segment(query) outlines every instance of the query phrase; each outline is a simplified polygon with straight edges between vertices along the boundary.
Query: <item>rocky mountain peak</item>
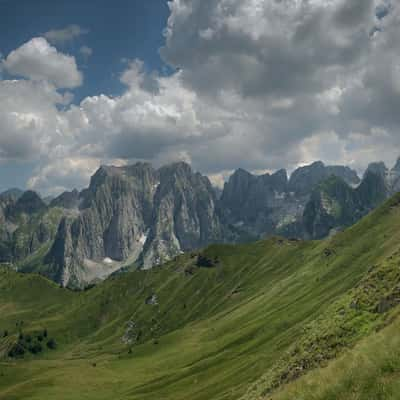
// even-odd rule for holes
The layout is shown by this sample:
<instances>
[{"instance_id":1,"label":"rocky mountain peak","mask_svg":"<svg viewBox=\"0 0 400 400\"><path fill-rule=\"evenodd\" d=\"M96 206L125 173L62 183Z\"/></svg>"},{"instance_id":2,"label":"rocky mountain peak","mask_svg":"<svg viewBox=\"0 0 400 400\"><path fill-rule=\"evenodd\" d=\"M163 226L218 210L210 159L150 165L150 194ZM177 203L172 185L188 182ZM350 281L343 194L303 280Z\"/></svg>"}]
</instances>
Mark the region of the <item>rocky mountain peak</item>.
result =
<instances>
[{"instance_id":1,"label":"rocky mountain peak","mask_svg":"<svg viewBox=\"0 0 400 400\"><path fill-rule=\"evenodd\" d=\"M270 175L270 180L273 187L279 192L284 192L287 190L288 180L288 175L286 169L281 169Z\"/></svg>"},{"instance_id":2,"label":"rocky mountain peak","mask_svg":"<svg viewBox=\"0 0 400 400\"><path fill-rule=\"evenodd\" d=\"M61 282L67 285L77 279L87 279L94 269L103 275L107 269L111 271L121 267L127 261L150 267L174 256L185 250L201 247L209 243L221 240L221 230L216 208L216 197L208 178L192 171L188 164L181 162L171 164L156 170L148 163L137 163L131 166L115 167L101 166L92 177L88 191L81 191L84 202L80 209L79 215L63 223L60 227L55 242L47 258L48 263L53 265L52 271L59 271L57 276L68 277Z\"/></svg>"},{"instance_id":3,"label":"rocky mountain peak","mask_svg":"<svg viewBox=\"0 0 400 400\"><path fill-rule=\"evenodd\" d=\"M39 195L35 191L28 190L23 193L18 199L14 207L10 211L13 216L21 213L32 214L37 212L44 211L47 207L46 205Z\"/></svg>"},{"instance_id":4,"label":"rocky mountain peak","mask_svg":"<svg viewBox=\"0 0 400 400\"><path fill-rule=\"evenodd\" d=\"M310 193L315 186L332 175L340 177L346 182L351 185L359 184L360 180L356 172L348 167L342 166L326 166L322 161L317 161L310 165L301 167L295 170L292 174L289 181L289 189L294 192L300 195L305 195Z\"/></svg>"},{"instance_id":5,"label":"rocky mountain peak","mask_svg":"<svg viewBox=\"0 0 400 400\"><path fill-rule=\"evenodd\" d=\"M193 173L191 166L187 163L183 161L179 161L181 162L172 163L162 167L158 170L161 179L172 178L170 177L178 178L182 178L184 179L190 177Z\"/></svg>"},{"instance_id":6,"label":"rocky mountain peak","mask_svg":"<svg viewBox=\"0 0 400 400\"><path fill-rule=\"evenodd\" d=\"M393 168L392 167L392 171L395 171L400 173L400 157L399 157L396 162Z\"/></svg>"},{"instance_id":7,"label":"rocky mountain peak","mask_svg":"<svg viewBox=\"0 0 400 400\"><path fill-rule=\"evenodd\" d=\"M365 173L365 175L369 173L373 173L382 177L385 177L388 173L388 169L385 164L384 162L374 162L369 164L367 169Z\"/></svg>"},{"instance_id":8,"label":"rocky mountain peak","mask_svg":"<svg viewBox=\"0 0 400 400\"><path fill-rule=\"evenodd\" d=\"M0 194L0 200L12 200L17 201L23 194L25 192L20 189L16 188L12 188L5 191Z\"/></svg>"},{"instance_id":9,"label":"rocky mountain peak","mask_svg":"<svg viewBox=\"0 0 400 400\"><path fill-rule=\"evenodd\" d=\"M72 191L68 192L69 191L64 192L50 202L50 207L58 207L68 209L75 209L79 208L80 198L80 194L77 189L73 189Z\"/></svg>"},{"instance_id":10,"label":"rocky mountain peak","mask_svg":"<svg viewBox=\"0 0 400 400\"><path fill-rule=\"evenodd\" d=\"M224 206L229 208L234 209L238 208L245 200L250 187L255 180L255 176L243 169L239 168L229 177L229 181L225 182L223 192L221 197L221 201L224 205Z\"/></svg>"}]
</instances>

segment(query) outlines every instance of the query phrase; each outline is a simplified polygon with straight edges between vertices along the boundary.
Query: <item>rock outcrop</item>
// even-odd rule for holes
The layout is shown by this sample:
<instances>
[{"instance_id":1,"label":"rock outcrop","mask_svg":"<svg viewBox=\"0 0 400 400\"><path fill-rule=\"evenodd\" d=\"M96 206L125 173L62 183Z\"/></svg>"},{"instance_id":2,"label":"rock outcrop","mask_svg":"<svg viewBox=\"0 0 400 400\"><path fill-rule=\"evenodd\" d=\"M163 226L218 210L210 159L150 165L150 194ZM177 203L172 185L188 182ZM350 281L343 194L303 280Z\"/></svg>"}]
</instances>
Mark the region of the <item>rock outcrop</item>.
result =
<instances>
[{"instance_id":1,"label":"rock outcrop","mask_svg":"<svg viewBox=\"0 0 400 400\"><path fill-rule=\"evenodd\" d=\"M289 186L289 190L297 195L309 195L315 186L331 176L335 176L341 178L350 185L359 185L360 180L356 172L348 167L342 166L325 166L320 160L308 166L301 167L294 171L290 179Z\"/></svg>"},{"instance_id":2,"label":"rock outcrop","mask_svg":"<svg viewBox=\"0 0 400 400\"><path fill-rule=\"evenodd\" d=\"M347 167L337 166L326 166L321 162L316 162L310 165L296 169L288 180L286 170L280 170L271 175L267 174L259 176L255 176L241 169L236 171L225 185L220 204L226 222L236 228L239 233L237 238L249 236L255 238L271 234L277 234L300 237L304 236L303 214L312 192L320 183L332 176L339 177L353 187L360 182L356 172Z\"/></svg>"},{"instance_id":3,"label":"rock outcrop","mask_svg":"<svg viewBox=\"0 0 400 400\"><path fill-rule=\"evenodd\" d=\"M366 171L360 184L355 188L350 185L340 178L332 177L320 184L313 190L310 201L307 203L303 217L304 235L305 238L321 239L339 230L352 225L395 193L399 191L400 173L400 159L390 171L383 162L370 164Z\"/></svg>"},{"instance_id":4,"label":"rock outcrop","mask_svg":"<svg viewBox=\"0 0 400 400\"><path fill-rule=\"evenodd\" d=\"M32 191L21 192L18 190L12 190L0 194L0 263L4 263L16 265L23 260L37 251L45 245L50 243L54 237L59 221L59 213L55 210L50 210L43 201L38 194Z\"/></svg>"},{"instance_id":5,"label":"rock outcrop","mask_svg":"<svg viewBox=\"0 0 400 400\"><path fill-rule=\"evenodd\" d=\"M155 171L150 164L139 163L129 167L101 167L92 178L88 189L80 193L80 206L79 215L74 218L65 217L60 225L55 242L45 260L51 266L52 274L65 285L87 283L90 277L107 275L128 263L147 268L167 260L183 251L203 246L222 239L222 231L216 211L216 197L208 178L192 171L189 165L180 162Z\"/></svg>"},{"instance_id":6,"label":"rock outcrop","mask_svg":"<svg viewBox=\"0 0 400 400\"><path fill-rule=\"evenodd\" d=\"M65 192L50 201L49 206L52 207L58 207L71 210L79 208L80 200L81 199L79 191L75 189L69 192Z\"/></svg>"}]
</instances>

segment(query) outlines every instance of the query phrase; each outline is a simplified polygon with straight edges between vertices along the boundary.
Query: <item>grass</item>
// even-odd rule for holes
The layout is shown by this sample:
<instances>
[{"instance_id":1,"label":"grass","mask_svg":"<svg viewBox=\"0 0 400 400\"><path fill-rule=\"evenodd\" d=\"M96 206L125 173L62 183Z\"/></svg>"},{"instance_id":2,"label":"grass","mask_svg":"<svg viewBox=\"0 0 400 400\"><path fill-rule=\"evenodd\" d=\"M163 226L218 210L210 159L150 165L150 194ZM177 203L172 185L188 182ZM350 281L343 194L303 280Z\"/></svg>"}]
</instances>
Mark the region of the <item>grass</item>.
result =
<instances>
[{"instance_id":1,"label":"grass","mask_svg":"<svg viewBox=\"0 0 400 400\"><path fill-rule=\"evenodd\" d=\"M203 251L206 258L219 261L213 268L197 268L195 255L187 254L151 271L135 271L115 276L86 292L74 292L61 288L42 277L32 274L19 274L9 269L0 271L0 334L6 329L10 334L0 340L0 352L4 354L17 339L20 330L28 334L45 328L58 344L58 349L11 360L5 356L0 361L0 399L45 399L75 400L79 399L202 400L254 399L278 395L277 389L302 390L292 386L328 369L366 338L372 338L376 330L384 327L397 315L396 290L399 280L396 267L400 261L398 250L400 215L398 196L353 227L329 240L312 242L292 241L276 238L240 245L214 245Z\"/></svg>"},{"instance_id":2,"label":"grass","mask_svg":"<svg viewBox=\"0 0 400 400\"><path fill-rule=\"evenodd\" d=\"M399 398L400 388L400 337L398 333L400 328L400 321L397 317L394 322L384 329L368 337L353 349L349 351L326 367L312 372L303 378L285 387L270 398L276 400L287 400L291 399L304 400L332 400L336 399L351 400L394 400Z\"/></svg>"}]
</instances>

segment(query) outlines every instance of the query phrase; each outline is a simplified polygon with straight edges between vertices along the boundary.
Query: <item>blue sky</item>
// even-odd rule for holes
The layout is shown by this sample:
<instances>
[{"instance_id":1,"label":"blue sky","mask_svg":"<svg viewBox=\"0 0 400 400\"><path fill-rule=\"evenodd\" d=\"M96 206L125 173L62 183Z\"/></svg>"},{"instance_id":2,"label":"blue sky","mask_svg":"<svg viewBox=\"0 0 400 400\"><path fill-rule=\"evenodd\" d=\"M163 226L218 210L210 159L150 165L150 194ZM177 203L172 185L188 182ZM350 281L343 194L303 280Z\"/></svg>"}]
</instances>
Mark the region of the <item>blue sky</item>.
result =
<instances>
[{"instance_id":1,"label":"blue sky","mask_svg":"<svg viewBox=\"0 0 400 400\"><path fill-rule=\"evenodd\" d=\"M85 75L83 85L74 90L76 102L89 95L104 93L112 95L120 94L123 88L117 77L126 66L121 60L138 58L144 61L148 71L157 70L163 73L170 70L161 59L158 50L164 43L163 31L166 25L169 13L167 0L58 0L0 0L0 51L5 55L29 40L51 30L61 29L73 24L77 25L88 32L67 43L57 47L65 53L76 54L78 64L82 69ZM86 58L79 54L80 46L89 46L93 51L92 57Z\"/></svg>"},{"instance_id":2,"label":"blue sky","mask_svg":"<svg viewBox=\"0 0 400 400\"><path fill-rule=\"evenodd\" d=\"M87 186L90 177L101 164L123 165L146 160L157 166L176 161L187 161L196 170L208 175L214 184L221 186L234 169L243 168L258 174L284 168L291 170L319 159L328 164L348 165L362 174L370 162L384 160L390 167L400 154L400 4L392 0L163 0L0 0L0 191L15 186L50 194Z\"/></svg>"}]
</instances>

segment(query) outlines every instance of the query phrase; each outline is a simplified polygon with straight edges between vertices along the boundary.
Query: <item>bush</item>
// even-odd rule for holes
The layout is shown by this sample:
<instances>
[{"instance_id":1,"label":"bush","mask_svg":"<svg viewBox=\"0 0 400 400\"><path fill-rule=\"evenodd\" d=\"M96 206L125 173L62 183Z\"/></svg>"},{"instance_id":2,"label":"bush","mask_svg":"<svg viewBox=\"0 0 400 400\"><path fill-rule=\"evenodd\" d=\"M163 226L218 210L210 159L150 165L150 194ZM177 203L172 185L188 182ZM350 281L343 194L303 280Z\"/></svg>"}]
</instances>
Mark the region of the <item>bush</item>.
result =
<instances>
[{"instance_id":1,"label":"bush","mask_svg":"<svg viewBox=\"0 0 400 400\"><path fill-rule=\"evenodd\" d=\"M198 255L196 263L197 266L200 267L211 268L215 266L215 265L212 260L207 257L202 255Z\"/></svg>"},{"instance_id":2,"label":"bush","mask_svg":"<svg viewBox=\"0 0 400 400\"><path fill-rule=\"evenodd\" d=\"M8 355L8 356L12 358L25 356L24 355L25 353L25 350L21 343L17 343L9 350Z\"/></svg>"},{"instance_id":3,"label":"bush","mask_svg":"<svg viewBox=\"0 0 400 400\"><path fill-rule=\"evenodd\" d=\"M51 338L47 343L47 347L52 350L56 349L57 345L55 340Z\"/></svg>"},{"instance_id":4,"label":"bush","mask_svg":"<svg viewBox=\"0 0 400 400\"><path fill-rule=\"evenodd\" d=\"M8 332L9 331L5 330L3 336L3 337L7 337L8 336Z\"/></svg>"},{"instance_id":5,"label":"bush","mask_svg":"<svg viewBox=\"0 0 400 400\"><path fill-rule=\"evenodd\" d=\"M33 344L33 345L29 347L29 351L33 354L37 354L43 351L42 345L40 343L37 343Z\"/></svg>"}]
</instances>

